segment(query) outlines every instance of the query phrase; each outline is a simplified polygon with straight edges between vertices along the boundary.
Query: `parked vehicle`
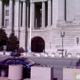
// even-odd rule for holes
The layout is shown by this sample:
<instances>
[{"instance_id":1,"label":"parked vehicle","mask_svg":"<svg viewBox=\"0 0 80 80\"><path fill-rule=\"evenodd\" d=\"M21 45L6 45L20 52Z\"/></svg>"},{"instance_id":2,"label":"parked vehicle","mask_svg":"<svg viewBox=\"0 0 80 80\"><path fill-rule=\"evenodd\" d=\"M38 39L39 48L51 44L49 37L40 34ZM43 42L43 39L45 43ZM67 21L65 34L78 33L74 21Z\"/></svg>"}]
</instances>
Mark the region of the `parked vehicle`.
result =
<instances>
[{"instance_id":1,"label":"parked vehicle","mask_svg":"<svg viewBox=\"0 0 80 80\"><path fill-rule=\"evenodd\" d=\"M76 63L76 67L78 67L79 69L80 65L80 58Z\"/></svg>"},{"instance_id":2,"label":"parked vehicle","mask_svg":"<svg viewBox=\"0 0 80 80\"><path fill-rule=\"evenodd\" d=\"M0 63L0 76L4 77L8 77L8 69L9 65L14 64L15 65L19 64L23 65L23 78L30 78L31 65L32 66L37 65L41 65L39 64L38 64L31 60L26 58L9 58L7 59L6 59L1 62Z\"/></svg>"}]
</instances>

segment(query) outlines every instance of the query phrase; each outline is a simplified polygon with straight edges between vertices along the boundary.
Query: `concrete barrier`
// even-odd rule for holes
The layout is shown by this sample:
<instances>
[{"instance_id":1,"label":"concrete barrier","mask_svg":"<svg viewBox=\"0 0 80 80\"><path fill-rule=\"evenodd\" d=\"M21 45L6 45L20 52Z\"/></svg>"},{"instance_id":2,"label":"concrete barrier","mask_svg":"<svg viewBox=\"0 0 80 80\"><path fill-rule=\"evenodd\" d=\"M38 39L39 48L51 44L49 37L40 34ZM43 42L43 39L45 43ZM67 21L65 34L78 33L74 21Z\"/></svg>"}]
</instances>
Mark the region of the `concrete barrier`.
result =
<instances>
[{"instance_id":1,"label":"concrete barrier","mask_svg":"<svg viewBox=\"0 0 80 80\"><path fill-rule=\"evenodd\" d=\"M80 58L80 53L77 53L76 56L78 58Z\"/></svg>"},{"instance_id":2,"label":"concrete barrier","mask_svg":"<svg viewBox=\"0 0 80 80\"><path fill-rule=\"evenodd\" d=\"M22 80L23 67L22 65L9 65L8 78L10 80Z\"/></svg>"},{"instance_id":3,"label":"concrete barrier","mask_svg":"<svg viewBox=\"0 0 80 80\"><path fill-rule=\"evenodd\" d=\"M51 57L55 57L55 53L51 53Z\"/></svg>"},{"instance_id":4,"label":"concrete barrier","mask_svg":"<svg viewBox=\"0 0 80 80\"><path fill-rule=\"evenodd\" d=\"M60 59L62 57L62 53L60 53L59 55Z\"/></svg>"},{"instance_id":5,"label":"concrete barrier","mask_svg":"<svg viewBox=\"0 0 80 80\"><path fill-rule=\"evenodd\" d=\"M5 55L11 55L11 52L5 52Z\"/></svg>"},{"instance_id":6,"label":"concrete barrier","mask_svg":"<svg viewBox=\"0 0 80 80\"><path fill-rule=\"evenodd\" d=\"M0 51L0 55L3 55L3 51Z\"/></svg>"},{"instance_id":7,"label":"concrete barrier","mask_svg":"<svg viewBox=\"0 0 80 80\"><path fill-rule=\"evenodd\" d=\"M80 69L76 68L63 68L63 80L80 80Z\"/></svg>"},{"instance_id":8,"label":"concrete barrier","mask_svg":"<svg viewBox=\"0 0 80 80\"><path fill-rule=\"evenodd\" d=\"M31 68L31 80L53 80L53 67L49 67L43 66L45 67L41 66L34 66L32 67Z\"/></svg>"},{"instance_id":9,"label":"concrete barrier","mask_svg":"<svg viewBox=\"0 0 80 80\"><path fill-rule=\"evenodd\" d=\"M70 53L69 52L67 57L70 58L72 57L72 54Z\"/></svg>"}]
</instances>

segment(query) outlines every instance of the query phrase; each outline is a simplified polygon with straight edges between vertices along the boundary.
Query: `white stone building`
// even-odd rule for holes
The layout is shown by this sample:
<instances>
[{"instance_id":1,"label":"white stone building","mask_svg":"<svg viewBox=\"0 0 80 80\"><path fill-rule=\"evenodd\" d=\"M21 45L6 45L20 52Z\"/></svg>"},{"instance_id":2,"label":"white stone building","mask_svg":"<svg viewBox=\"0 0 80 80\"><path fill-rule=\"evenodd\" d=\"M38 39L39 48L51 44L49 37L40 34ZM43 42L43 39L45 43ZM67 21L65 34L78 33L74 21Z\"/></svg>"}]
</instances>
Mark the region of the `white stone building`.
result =
<instances>
[{"instance_id":1,"label":"white stone building","mask_svg":"<svg viewBox=\"0 0 80 80\"><path fill-rule=\"evenodd\" d=\"M26 50L30 44L29 42L30 38L30 33L31 35L31 48L33 52L42 52L44 49L47 53L48 52L51 50L56 53L56 51L63 49L69 53L78 53L79 51L80 42L79 44L80 32L80 0L0 0L0 28L6 29L5 30L8 36L9 36L12 31L14 31L15 35L19 38L20 43L20 47L22 47ZM61 34L63 35L64 33L63 40L62 38ZM30 31L31 29L31 33Z\"/></svg>"}]
</instances>

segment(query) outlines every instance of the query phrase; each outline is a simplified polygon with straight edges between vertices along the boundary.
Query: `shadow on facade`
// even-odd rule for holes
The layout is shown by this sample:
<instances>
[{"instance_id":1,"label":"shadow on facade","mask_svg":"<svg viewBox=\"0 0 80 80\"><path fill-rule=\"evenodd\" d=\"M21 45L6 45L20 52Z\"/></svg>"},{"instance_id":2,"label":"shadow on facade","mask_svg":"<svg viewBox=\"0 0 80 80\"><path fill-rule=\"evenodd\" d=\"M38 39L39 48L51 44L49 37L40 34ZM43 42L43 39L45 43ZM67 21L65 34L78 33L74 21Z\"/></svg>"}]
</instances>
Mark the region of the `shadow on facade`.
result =
<instances>
[{"instance_id":1,"label":"shadow on facade","mask_svg":"<svg viewBox=\"0 0 80 80\"><path fill-rule=\"evenodd\" d=\"M31 48L32 52L43 52L44 49L45 51L45 41L43 40L44 39L38 36L35 37L33 37L31 41Z\"/></svg>"}]
</instances>

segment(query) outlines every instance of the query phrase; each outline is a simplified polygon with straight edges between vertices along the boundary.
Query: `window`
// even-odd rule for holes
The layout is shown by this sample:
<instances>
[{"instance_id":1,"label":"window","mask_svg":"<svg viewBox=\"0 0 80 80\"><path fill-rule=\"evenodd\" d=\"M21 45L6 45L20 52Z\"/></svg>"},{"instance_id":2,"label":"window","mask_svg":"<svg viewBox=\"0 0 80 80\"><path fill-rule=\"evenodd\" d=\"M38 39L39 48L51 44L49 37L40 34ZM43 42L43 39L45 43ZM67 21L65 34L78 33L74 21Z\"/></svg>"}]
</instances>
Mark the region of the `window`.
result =
<instances>
[{"instance_id":1,"label":"window","mask_svg":"<svg viewBox=\"0 0 80 80\"><path fill-rule=\"evenodd\" d=\"M5 26L9 26L9 19L6 19L5 22Z\"/></svg>"},{"instance_id":2,"label":"window","mask_svg":"<svg viewBox=\"0 0 80 80\"><path fill-rule=\"evenodd\" d=\"M9 16L9 10L6 10L6 16Z\"/></svg>"}]
</instances>

